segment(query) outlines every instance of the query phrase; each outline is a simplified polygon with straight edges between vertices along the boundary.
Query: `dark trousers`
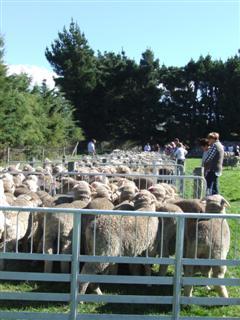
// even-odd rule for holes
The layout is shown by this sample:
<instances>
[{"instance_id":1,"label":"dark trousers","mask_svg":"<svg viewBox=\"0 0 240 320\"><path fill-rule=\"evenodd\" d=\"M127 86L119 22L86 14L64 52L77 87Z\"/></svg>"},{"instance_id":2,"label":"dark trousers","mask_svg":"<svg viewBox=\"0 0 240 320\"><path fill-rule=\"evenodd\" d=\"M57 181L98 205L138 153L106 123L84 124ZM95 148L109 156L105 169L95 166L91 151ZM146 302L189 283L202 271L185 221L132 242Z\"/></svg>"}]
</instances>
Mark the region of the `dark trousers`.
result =
<instances>
[{"instance_id":1,"label":"dark trousers","mask_svg":"<svg viewBox=\"0 0 240 320\"><path fill-rule=\"evenodd\" d=\"M184 164L185 160L182 160L178 159L177 162L178 165L182 165L183 167L182 169L182 167L178 168L178 173L179 175L183 175L184 174Z\"/></svg>"},{"instance_id":2,"label":"dark trousers","mask_svg":"<svg viewBox=\"0 0 240 320\"><path fill-rule=\"evenodd\" d=\"M218 175L217 177L214 171L209 171L206 175L205 180L206 178L207 186L207 191L209 195L219 194L218 177Z\"/></svg>"}]
</instances>

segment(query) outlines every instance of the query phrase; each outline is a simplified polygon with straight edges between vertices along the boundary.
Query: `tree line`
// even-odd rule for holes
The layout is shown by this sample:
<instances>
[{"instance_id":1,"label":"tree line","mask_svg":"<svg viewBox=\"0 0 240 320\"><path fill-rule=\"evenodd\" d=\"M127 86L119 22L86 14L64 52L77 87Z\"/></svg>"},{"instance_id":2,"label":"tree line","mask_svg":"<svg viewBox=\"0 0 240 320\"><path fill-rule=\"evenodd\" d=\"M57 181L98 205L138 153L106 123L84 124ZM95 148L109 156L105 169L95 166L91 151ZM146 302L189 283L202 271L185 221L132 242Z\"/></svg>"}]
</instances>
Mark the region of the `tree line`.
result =
<instances>
[{"instance_id":1,"label":"tree line","mask_svg":"<svg viewBox=\"0 0 240 320\"><path fill-rule=\"evenodd\" d=\"M9 146L14 147L19 147L30 146L28 147L44 146L55 147L64 146L72 142L76 142L82 135L81 130L78 126L76 121L73 116L74 108L71 103L67 100L62 92L57 90L50 90L47 86L45 81L40 85L31 86L31 78L25 74L15 75L7 75L7 68L3 61L4 55L4 46L3 39L0 37L0 130L0 148Z\"/></svg>"},{"instance_id":2,"label":"tree line","mask_svg":"<svg viewBox=\"0 0 240 320\"><path fill-rule=\"evenodd\" d=\"M57 76L55 80L57 90L48 89L45 82L40 86L30 87L30 78L25 75L17 75L7 76L6 67L3 62L3 40L0 45L0 117L1 125L0 144L17 146L26 145L34 145L61 146L85 137L86 139L95 138L99 141L114 141L118 143L129 140L143 143L147 141L156 142L162 144L176 137L190 144L194 143L198 137L202 137L211 131L218 131L224 140L240 140L240 134L240 57L236 54L225 61L212 59L210 55L204 57L200 56L198 60L190 60L184 67L164 66L154 55L153 51L148 49L143 52L139 63L128 57L125 51L119 53L109 52L94 52L77 23L72 20L68 28L64 27L50 46L46 48L45 55Z\"/></svg>"},{"instance_id":3,"label":"tree line","mask_svg":"<svg viewBox=\"0 0 240 320\"><path fill-rule=\"evenodd\" d=\"M167 67L156 59L152 50L148 49L143 53L139 63L128 57L124 51L117 53L112 52L94 53L85 36L81 31L77 23L72 21L68 29L65 26L58 36L46 50L45 54L47 59L58 76L55 80L57 85L75 107L74 115L87 137L92 137L106 141L112 140L119 141L129 140L140 141L153 140L163 143L177 137L191 144L199 137L205 136L208 131L219 131L223 139L235 140L240 138L240 117L235 117L240 111L240 57L236 55L224 61L212 59L210 55L200 56L197 61L191 60L183 67Z\"/></svg>"}]
</instances>

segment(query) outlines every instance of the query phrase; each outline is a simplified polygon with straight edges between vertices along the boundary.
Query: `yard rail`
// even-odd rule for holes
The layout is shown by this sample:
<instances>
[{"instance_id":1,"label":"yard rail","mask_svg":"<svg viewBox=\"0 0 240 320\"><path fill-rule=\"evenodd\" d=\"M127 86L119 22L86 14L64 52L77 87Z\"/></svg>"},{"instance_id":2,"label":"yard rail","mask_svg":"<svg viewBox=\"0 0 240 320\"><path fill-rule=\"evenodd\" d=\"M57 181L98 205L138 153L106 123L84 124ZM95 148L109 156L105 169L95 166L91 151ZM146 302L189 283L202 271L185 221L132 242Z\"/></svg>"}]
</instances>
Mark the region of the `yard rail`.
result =
<instances>
[{"instance_id":1,"label":"yard rail","mask_svg":"<svg viewBox=\"0 0 240 320\"><path fill-rule=\"evenodd\" d=\"M181 306L189 304L206 305L240 305L240 298L194 297L182 297L182 286L187 285L216 285L223 284L229 286L240 286L240 278L228 278L220 279L216 278L186 277L182 273L184 265L202 265L213 266L217 265L240 266L240 249L238 245L238 238L240 214L204 214L204 219L230 219L236 221L236 227L232 235L233 248L230 257L225 260L208 258L204 259L196 257L192 259L184 257L184 230L186 219L202 219L202 214L172 213L125 211L108 211L55 208L42 208L0 207L1 211L31 212L32 215L37 214L67 213L73 216L72 245L72 254L62 254L60 250L52 254L47 254L43 252L39 253L29 252L18 252L17 246L15 252L8 252L7 245L1 245L0 259L10 260L49 261L60 261L71 262L71 274L33 272L1 271L0 279L5 280L57 282L70 283L70 291L65 293L59 292L0 292L0 300L15 301L33 301L62 302L70 304L70 313L47 313L7 311L0 311L0 319L66 319L70 320L83 319L87 320L134 319L154 320L161 319L206 319L202 317L192 317L180 316ZM157 217L161 219L172 218L176 220L176 252L174 257L163 257L162 252L162 240L158 257L142 256L98 256L95 252L91 255L81 254L81 233L82 217L87 214L95 215L95 221L101 215L127 216L142 217ZM174 275L165 277L157 276L136 276L81 274L79 269L80 262L107 262L116 263L172 265L174 269ZM173 292L172 296L156 295L98 295L90 294L80 295L78 291L78 283L87 281L98 283L136 284L173 285ZM155 316L150 315L88 314L78 313L78 302L133 304L164 304L172 305L172 314ZM218 319L213 317L208 319ZM233 317L228 319L238 319Z\"/></svg>"},{"instance_id":2,"label":"yard rail","mask_svg":"<svg viewBox=\"0 0 240 320\"><path fill-rule=\"evenodd\" d=\"M59 180L63 177L72 177L78 180L84 180L90 183L96 181L100 181L104 182L108 179L121 178L125 178L134 181L136 185L139 189L148 188L149 179L154 183L160 183L162 182L174 185L177 191L181 197L186 198L201 198L205 196L206 192L206 181L204 177L191 175L168 175L148 174L132 173L128 174L126 173L122 174L118 173L114 174L110 173L96 172L88 173L82 172L73 171L69 172L62 172L56 175L54 179ZM63 184L58 188L57 193L63 194Z\"/></svg>"}]
</instances>

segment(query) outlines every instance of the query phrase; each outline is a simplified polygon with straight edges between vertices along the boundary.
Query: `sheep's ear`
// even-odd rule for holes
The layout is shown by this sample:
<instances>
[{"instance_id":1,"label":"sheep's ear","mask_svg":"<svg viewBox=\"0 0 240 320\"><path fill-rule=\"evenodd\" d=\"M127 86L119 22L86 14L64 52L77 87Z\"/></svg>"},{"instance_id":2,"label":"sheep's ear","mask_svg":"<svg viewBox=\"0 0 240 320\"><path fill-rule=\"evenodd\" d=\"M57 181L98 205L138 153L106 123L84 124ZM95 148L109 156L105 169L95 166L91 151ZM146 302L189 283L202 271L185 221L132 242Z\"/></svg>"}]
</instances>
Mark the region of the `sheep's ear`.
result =
<instances>
[{"instance_id":1,"label":"sheep's ear","mask_svg":"<svg viewBox=\"0 0 240 320\"><path fill-rule=\"evenodd\" d=\"M223 197L222 196L221 205L224 207L231 207L230 203Z\"/></svg>"}]
</instances>

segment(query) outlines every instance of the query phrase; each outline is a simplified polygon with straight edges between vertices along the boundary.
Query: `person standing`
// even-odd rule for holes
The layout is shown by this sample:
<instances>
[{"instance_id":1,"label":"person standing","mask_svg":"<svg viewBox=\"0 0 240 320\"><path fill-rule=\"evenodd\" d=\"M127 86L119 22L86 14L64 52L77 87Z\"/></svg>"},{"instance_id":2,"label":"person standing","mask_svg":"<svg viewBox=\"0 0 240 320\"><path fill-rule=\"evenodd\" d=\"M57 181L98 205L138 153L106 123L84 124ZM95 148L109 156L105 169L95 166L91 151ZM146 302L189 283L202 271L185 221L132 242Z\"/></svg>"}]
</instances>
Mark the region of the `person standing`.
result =
<instances>
[{"instance_id":1,"label":"person standing","mask_svg":"<svg viewBox=\"0 0 240 320\"><path fill-rule=\"evenodd\" d=\"M188 153L186 149L184 148L183 144L179 142L176 147L176 151L175 149L174 155L177 161L177 164L184 165L186 154Z\"/></svg>"},{"instance_id":2,"label":"person standing","mask_svg":"<svg viewBox=\"0 0 240 320\"><path fill-rule=\"evenodd\" d=\"M179 166L178 170L178 174L183 175L184 173L184 166L186 158L187 153L188 153L181 142L178 142L177 146L176 144L176 149L173 154L176 159L177 163Z\"/></svg>"},{"instance_id":3,"label":"person standing","mask_svg":"<svg viewBox=\"0 0 240 320\"><path fill-rule=\"evenodd\" d=\"M208 195L219 194L219 188L218 177L221 176L222 172L223 161L224 155L224 148L220 141L219 140L219 134L216 132L213 132L209 133L207 138L209 142L210 147L203 162L203 166L207 168L207 172L205 177L207 182L207 193Z\"/></svg>"},{"instance_id":4,"label":"person standing","mask_svg":"<svg viewBox=\"0 0 240 320\"><path fill-rule=\"evenodd\" d=\"M207 138L203 138L199 140L199 145L201 148L203 152L202 157L202 165L201 165L204 169L204 176L206 176L208 169L208 168L205 164L204 166L204 162L208 154L208 152L209 148L210 148L208 139Z\"/></svg>"},{"instance_id":5,"label":"person standing","mask_svg":"<svg viewBox=\"0 0 240 320\"><path fill-rule=\"evenodd\" d=\"M149 143L147 143L144 147L144 151L146 152L150 152L151 151L151 147Z\"/></svg>"},{"instance_id":6,"label":"person standing","mask_svg":"<svg viewBox=\"0 0 240 320\"><path fill-rule=\"evenodd\" d=\"M95 145L96 141L95 139L91 139L93 140L89 141L87 148L88 150L88 154L92 156L96 154L96 152Z\"/></svg>"}]
</instances>

